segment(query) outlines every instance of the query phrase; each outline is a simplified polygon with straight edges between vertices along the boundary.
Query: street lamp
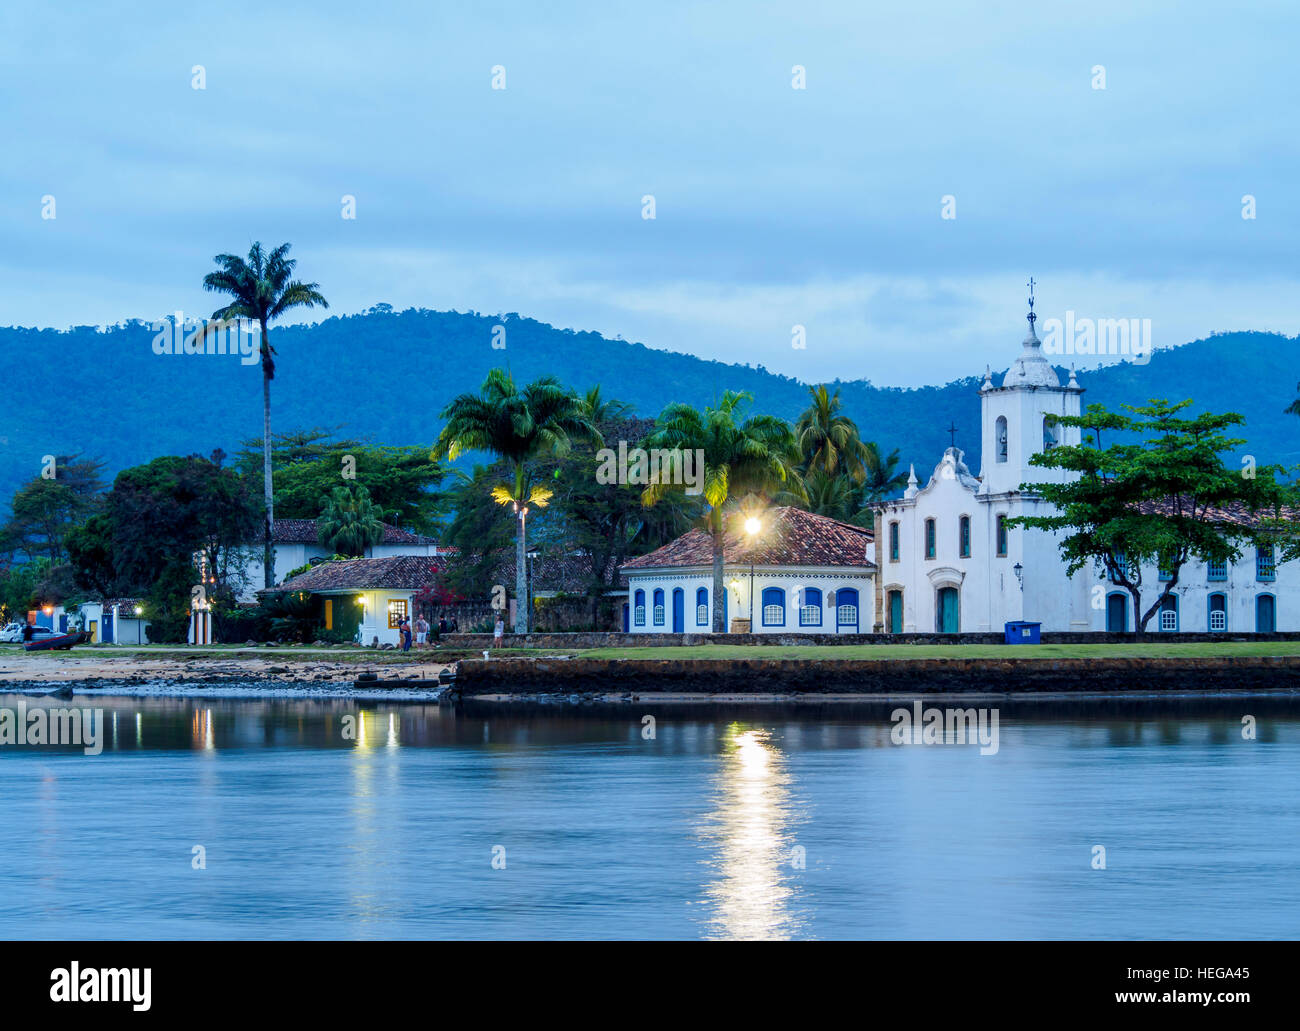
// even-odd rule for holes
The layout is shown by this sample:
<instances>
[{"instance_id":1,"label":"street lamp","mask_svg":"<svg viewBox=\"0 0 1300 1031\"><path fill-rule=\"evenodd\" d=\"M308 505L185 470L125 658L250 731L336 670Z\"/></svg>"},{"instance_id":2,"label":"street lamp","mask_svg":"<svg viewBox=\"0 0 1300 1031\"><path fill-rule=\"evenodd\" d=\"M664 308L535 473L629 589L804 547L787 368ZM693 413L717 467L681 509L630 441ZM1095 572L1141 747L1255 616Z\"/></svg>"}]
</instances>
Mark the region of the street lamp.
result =
<instances>
[{"instance_id":1,"label":"street lamp","mask_svg":"<svg viewBox=\"0 0 1300 1031\"><path fill-rule=\"evenodd\" d=\"M753 547L762 528L761 522L757 517L751 516L745 520L744 528L749 540L747 546L751 556L749 605L750 610L751 634L756 632L753 617L755 613L754 598L754 556Z\"/></svg>"},{"instance_id":2,"label":"street lamp","mask_svg":"<svg viewBox=\"0 0 1300 1031\"><path fill-rule=\"evenodd\" d=\"M137 644L142 646L142 622L141 618L143 611L142 606L138 604L134 608L134 612L137 624Z\"/></svg>"},{"instance_id":3,"label":"street lamp","mask_svg":"<svg viewBox=\"0 0 1300 1031\"><path fill-rule=\"evenodd\" d=\"M1022 564L1018 562L1013 566L1013 571L1019 583L1020 588L1023 592L1023 568Z\"/></svg>"}]
</instances>

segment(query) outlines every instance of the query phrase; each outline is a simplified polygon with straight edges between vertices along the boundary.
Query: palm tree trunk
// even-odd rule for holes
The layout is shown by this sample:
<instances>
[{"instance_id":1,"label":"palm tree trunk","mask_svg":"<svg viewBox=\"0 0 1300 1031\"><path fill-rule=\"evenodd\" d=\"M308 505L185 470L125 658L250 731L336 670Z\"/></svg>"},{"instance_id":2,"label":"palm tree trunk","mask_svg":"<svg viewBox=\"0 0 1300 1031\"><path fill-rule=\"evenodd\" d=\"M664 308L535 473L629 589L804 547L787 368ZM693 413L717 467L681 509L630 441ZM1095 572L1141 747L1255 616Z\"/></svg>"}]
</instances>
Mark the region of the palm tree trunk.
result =
<instances>
[{"instance_id":1,"label":"palm tree trunk","mask_svg":"<svg viewBox=\"0 0 1300 1031\"><path fill-rule=\"evenodd\" d=\"M263 463L265 516L264 525L264 586L269 589L275 585L274 564L274 553L272 537L273 519L273 495L271 449L270 377L265 359L269 352L268 328L264 322L261 327L264 358L262 366L263 376L264 425L263 430Z\"/></svg>"},{"instance_id":2,"label":"palm tree trunk","mask_svg":"<svg viewBox=\"0 0 1300 1031\"><path fill-rule=\"evenodd\" d=\"M514 633L521 635L528 633L528 608L529 600L527 596L526 567L525 516L522 511L517 516L516 573L516 596L517 600Z\"/></svg>"},{"instance_id":3,"label":"palm tree trunk","mask_svg":"<svg viewBox=\"0 0 1300 1031\"><path fill-rule=\"evenodd\" d=\"M713 610L713 629L715 633L727 633L724 603L725 599L723 540L721 528L713 528L712 533Z\"/></svg>"}]
</instances>

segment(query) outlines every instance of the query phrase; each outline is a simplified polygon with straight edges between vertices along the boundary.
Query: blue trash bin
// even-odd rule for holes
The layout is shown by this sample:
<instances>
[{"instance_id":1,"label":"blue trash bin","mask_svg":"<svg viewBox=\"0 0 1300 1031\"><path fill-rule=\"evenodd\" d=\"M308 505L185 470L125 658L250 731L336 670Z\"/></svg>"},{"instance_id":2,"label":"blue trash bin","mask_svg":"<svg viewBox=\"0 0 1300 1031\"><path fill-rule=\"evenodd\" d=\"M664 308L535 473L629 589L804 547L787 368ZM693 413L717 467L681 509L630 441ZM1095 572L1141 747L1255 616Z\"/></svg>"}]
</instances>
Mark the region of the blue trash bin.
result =
<instances>
[{"instance_id":1,"label":"blue trash bin","mask_svg":"<svg viewBox=\"0 0 1300 1031\"><path fill-rule=\"evenodd\" d=\"M1009 621L1004 624L1004 639L1006 644L1040 644L1040 633L1041 623L1029 621Z\"/></svg>"}]
</instances>

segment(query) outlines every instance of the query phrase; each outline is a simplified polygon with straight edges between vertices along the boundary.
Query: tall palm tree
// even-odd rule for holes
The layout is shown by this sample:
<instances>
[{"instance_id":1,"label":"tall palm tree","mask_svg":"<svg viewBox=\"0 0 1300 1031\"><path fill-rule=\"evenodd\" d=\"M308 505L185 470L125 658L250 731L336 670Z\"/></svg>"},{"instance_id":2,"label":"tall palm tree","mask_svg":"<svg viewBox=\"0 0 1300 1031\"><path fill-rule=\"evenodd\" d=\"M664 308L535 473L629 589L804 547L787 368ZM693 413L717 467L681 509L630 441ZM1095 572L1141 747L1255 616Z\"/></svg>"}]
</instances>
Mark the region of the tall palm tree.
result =
<instances>
[{"instance_id":1,"label":"tall palm tree","mask_svg":"<svg viewBox=\"0 0 1300 1031\"><path fill-rule=\"evenodd\" d=\"M432 450L435 460L456 458L465 451L484 450L507 462L514 482L492 488L492 498L500 504L511 506L516 517L516 634L527 634L530 614L526 604L526 517L529 510L546 506L554 492L548 488L531 482L532 468L537 461L564 454L575 437L600 442L600 434L593 423L586 402L564 388L554 376L544 376L518 389L509 371L498 368L490 370L478 394L466 393L454 398L440 414L447 421Z\"/></svg>"},{"instance_id":2,"label":"tall palm tree","mask_svg":"<svg viewBox=\"0 0 1300 1031\"><path fill-rule=\"evenodd\" d=\"M756 415L740 422L745 407L752 398L747 392L726 391L717 405L701 411L683 402L674 402L664 409L645 447L703 451L705 470L703 496L708 507L705 518L712 541L713 603L713 632L725 632L723 603L725 510L729 504L752 494L772 495L786 483L799 490L796 467L800 455L790 424L774 416ZM659 483L647 486L642 495L644 506L651 507L670 492L684 490L682 485Z\"/></svg>"},{"instance_id":3,"label":"tall palm tree","mask_svg":"<svg viewBox=\"0 0 1300 1031\"><path fill-rule=\"evenodd\" d=\"M838 387L832 395L826 385L809 386L810 404L798 417L795 427L795 433L803 463L803 472L818 468L833 476L842 469L860 484L865 479L867 451L854 421L843 413Z\"/></svg>"},{"instance_id":4,"label":"tall palm tree","mask_svg":"<svg viewBox=\"0 0 1300 1031\"><path fill-rule=\"evenodd\" d=\"M863 484L863 499L867 503L883 500L887 495L903 487L907 481L907 475L897 470L899 459L899 449L892 450L888 456L882 457L878 445L872 441L864 442L866 453L864 462L866 470L866 477Z\"/></svg>"},{"instance_id":5,"label":"tall palm tree","mask_svg":"<svg viewBox=\"0 0 1300 1031\"><path fill-rule=\"evenodd\" d=\"M275 373L274 350L269 343L269 324L295 307L330 307L315 283L305 283L291 279L297 261L287 257L291 244L285 243L266 254L258 241L250 249L247 261L235 255L221 253L213 258L220 269L205 276L203 286L207 291L231 295L233 301L213 313L211 318L219 323L238 318L256 320L259 326L263 391L264 554L265 588L274 587L274 562L272 541L273 507L270 413L270 383Z\"/></svg>"},{"instance_id":6,"label":"tall palm tree","mask_svg":"<svg viewBox=\"0 0 1300 1031\"><path fill-rule=\"evenodd\" d=\"M352 487L340 486L332 490L317 521L318 536L322 545L335 553L356 556L364 555L366 547L379 543L384 537L384 510L374 503L367 488L359 484Z\"/></svg>"}]
</instances>

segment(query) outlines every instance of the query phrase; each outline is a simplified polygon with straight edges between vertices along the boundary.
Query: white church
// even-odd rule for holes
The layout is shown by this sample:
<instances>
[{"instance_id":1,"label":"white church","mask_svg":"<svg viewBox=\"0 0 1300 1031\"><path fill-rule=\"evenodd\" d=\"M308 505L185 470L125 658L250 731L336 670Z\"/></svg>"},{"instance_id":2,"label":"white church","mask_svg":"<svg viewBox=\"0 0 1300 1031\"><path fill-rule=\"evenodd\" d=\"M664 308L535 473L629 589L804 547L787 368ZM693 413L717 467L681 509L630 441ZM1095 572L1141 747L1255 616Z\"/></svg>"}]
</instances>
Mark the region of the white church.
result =
<instances>
[{"instance_id":1,"label":"white church","mask_svg":"<svg viewBox=\"0 0 1300 1031\"><path fill-rule=\"evenodd\" d=\"M762 634L1001 633L1008 621L1036 622L1044 632L1134 631L1131 595L1091 565L1069 577L1054 535L1042 530L1007 526L1014 516L1047 514L1047 502L1019 488L1022 483L1062 481L1068 472L1030 465L1032 455L1059 444L1079 444L1080 428L1060 426L1059 417L1081 415L1083 389L1073 371L1063 386L1035 332L1031 299L1028 333L1018 356L998 386L987 370L980 388L982 469L976 477L958 447L948 447L923 485L912 466L904 496L875 506L875 532L792 509L776 509L750 534L737 516L729 525L724 546L725 622L729 630ZM1148 632L1250 633L1300 629L1300 584L1292 562L1280 572L1272 549L1252 549L1235 563L1186 563L1165 607L1147 624ZM633 634L710 633L711 558L708 535L694 531L621 567L630 587L622 627ZM1159 569L1142 569L1144 609L1161 593Z\"/></svg>"},{"instance_id":2,"label":"white church","mask_svg":"<svg viewBox=\"0 0 1300 1031\"><path fill-rule=\"evenodd\" d=\"M1038 621L1043 631L1133 631L1131 595L1094 566L1068 576L1054 536L1043 530L1006 526L1014 516L1048 514L1048 504L1019 488L1022 483L1063 481L1069 472L1029 465L1032 455L1059 444L1079 444L1080 428L1059 426L1059 416L1081 414L1083 390L1072 370L1065 385L1045 356L1035 330L1032 306L1021 353L997 387L987 369L980 391L982 468L977 478L965 464L961 449L949 447L923 486L912 467L903 497L877 505L878 608L883 632L998 632L1007 621ZM1268 632L1300 629L1300 584L1281 581L1272 548L1249 549L1236 563L1188 563L1164 608L1148 623L1148 632ZM1161 592L1159 569L1142 569L1144 609Z\"/></svg>"}]
</instances>

